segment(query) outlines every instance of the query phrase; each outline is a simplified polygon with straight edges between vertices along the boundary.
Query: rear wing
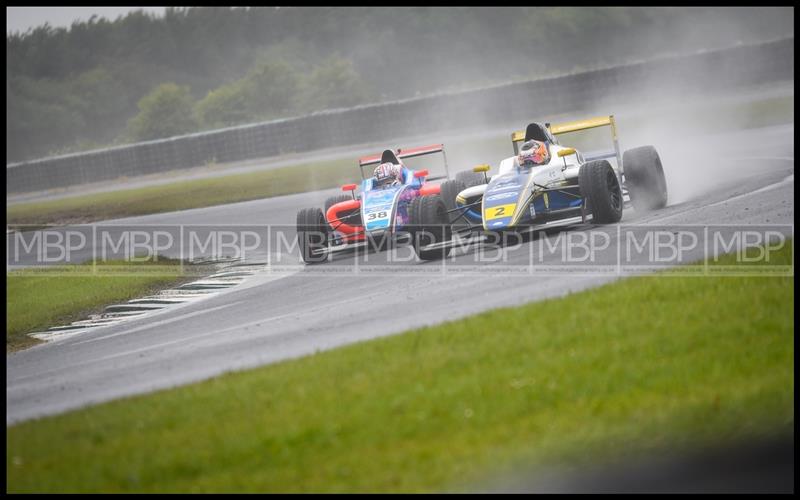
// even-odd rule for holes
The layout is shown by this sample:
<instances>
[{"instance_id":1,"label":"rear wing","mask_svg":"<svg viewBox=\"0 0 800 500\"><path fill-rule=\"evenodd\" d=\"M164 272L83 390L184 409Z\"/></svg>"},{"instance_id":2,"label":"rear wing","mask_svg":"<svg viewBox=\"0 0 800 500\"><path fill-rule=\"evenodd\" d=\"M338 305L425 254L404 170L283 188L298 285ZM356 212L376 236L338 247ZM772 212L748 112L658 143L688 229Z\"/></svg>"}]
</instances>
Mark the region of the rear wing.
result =
<instances>
[{"instance_id":1,"label":"rear wing","mask_svg":"<svg viewBox=\"0 0 800 500\"><path fill-rule=\"evenodd\" d=\"M432 145L423 146L412 148L399 148L394 151L397 158L402 159L427 155L441 152L443 157L445 169L446 177L449 178L449 170L443 144L434 144ZM365 179L372 176L370 175L365 176L364 167L379 164L381 160L382 153L362 157L358 160L362 178ZM444 177L428 177L428 180L434 180Z\"/></svg>"},{"instance_id":2,"label":"rear wing","mask_svg":"<svg viewBox=\"0 0 800 500\"><path fill-rule=\"evenodd\" d=\"M555 136L562 134L607 126L610 126L613 146L613 150L597 152L584 155L587 161L606 158L616 158L618 167L621 172L622 166L621 154L619 148L616 125L613 115L609 115L554 124L545 123L545 125L551 133ZM511 138L515 153L518 154L518 143L525 140L525 131L517 131L512 133Z\"/></svg>"}]
</instances>

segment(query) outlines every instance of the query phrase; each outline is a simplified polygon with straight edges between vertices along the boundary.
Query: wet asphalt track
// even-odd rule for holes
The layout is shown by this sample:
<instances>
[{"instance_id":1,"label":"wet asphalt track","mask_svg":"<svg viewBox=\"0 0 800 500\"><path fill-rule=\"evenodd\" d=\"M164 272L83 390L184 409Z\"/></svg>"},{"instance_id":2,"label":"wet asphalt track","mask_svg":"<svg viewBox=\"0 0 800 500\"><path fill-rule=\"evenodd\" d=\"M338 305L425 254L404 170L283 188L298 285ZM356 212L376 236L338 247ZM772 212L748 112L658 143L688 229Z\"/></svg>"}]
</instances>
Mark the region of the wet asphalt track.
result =
<instances>
[{"instance_id":1,"label":"wet asphalt track","mask_svg":"<svg viewBox=\"0 0 800 500\"><path fill-rule=\"evenodd\" d=\"M266 272L229 291L203 301L169 309L131 322L92 330L7 356L7 423L55 413L111 399L201 380L229 371L248 368L469 315L485 310L559 296L618 279L614 273L565 275L531 274L529 266L532 256L536 267L561 263L560 252L540 253L541 244L555 241L563 232L554 231L495 253L512 272L444 273L440 262L418 264L392 261L409 254L405 247L378 254L342 255L333 262L303 269L297 265L297 255L281 254L285 272ZM675 167L675 161L662 151L671 199L669 207L647 215L626 209L622 223L657 226L689 224L793 224L793 125L789 125L691 138L710 147ZM335 189L180 212L107 222L103 225L169 224L288 224L291 230L298 208L320 205ZM573 234L593 230L609 235L610 244L598 263L615 265L617 226L595 227L588 225L567 232ZM446 264L470 266L476 262L476 249L463 249ZM257 249L247 259L278 261L277 256ZM702 249L685 253L682 263L702 258ZM386 265L381 276L366 272L375 265ZM783 226L778 231L788 235L794 229ZM751 144L768 144L755 152Z\"/></svg>"}]
</instances>

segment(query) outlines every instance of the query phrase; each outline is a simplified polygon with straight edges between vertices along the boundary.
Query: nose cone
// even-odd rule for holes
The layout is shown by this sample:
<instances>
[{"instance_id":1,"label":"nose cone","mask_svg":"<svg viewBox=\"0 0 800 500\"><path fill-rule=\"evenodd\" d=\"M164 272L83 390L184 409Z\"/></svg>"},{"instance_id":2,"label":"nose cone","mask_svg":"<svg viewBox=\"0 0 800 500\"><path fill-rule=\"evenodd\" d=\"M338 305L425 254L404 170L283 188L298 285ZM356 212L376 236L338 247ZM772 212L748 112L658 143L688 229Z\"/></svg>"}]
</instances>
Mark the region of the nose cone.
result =
<instances>
[{"instance_id":1,"label":"nose cone","mask_svg":"<svg viewBox=\"0 0 800 500\"><path fill-rule=\"evenodd\" d=\"M375 231L381 231L390 229L390 225L391 221L390 217L391 213L391 205L384 208L386 209L366 213L367 219L365 226L366 231L372 232ZM373 218L369 220L371 216Z\"/></svg>"},{"instance_id":2,"label":"nose cone","mask_svg":"<svg viewBox=\"0 0 800 500\"><path fill-rule=\"evenodd\" d=\"M521 202L522 193L526 192L526 188L529 178L529 174L515 175L515 174L498 176L491 180L485 192L482 205L484 229L489 230L503 229L512 226L512 222L519 203Z\"/></svg>"},{"instance_id":3,"label":"nose cone","mask_svg":"<svg viewBox=\"0 0 800 500\"><path fill-rule=\"evenodd\" d=\"M488 230L497 230L506 228L511 226L517 203L497 204L491 204L485 203L483 209L484 228Z\"/></svg>"},{"instance_id":4,"label":"nose cone","mask_svg":"<svg viewBox=\"0 0 800 500\"><path fill-rule=\"evenodd\" d=\"M486 221L484 225L486 230L500 230L508 228L511 226L512 218L508 217L506 218L490 221Z\"/></svg>"},{"instance_id":5,"label":"nose cone","mask_svg":"<svg viewBox=\"0 0 800 500\"><path fill-rule=\"evenodd\" d=\"M390 229L392 228L392 213L398 197L404 186L398 186L384 189L368 191L364 195L362 207L362 217L365 229L367 231Z\"/></svg>"}]
</instances>

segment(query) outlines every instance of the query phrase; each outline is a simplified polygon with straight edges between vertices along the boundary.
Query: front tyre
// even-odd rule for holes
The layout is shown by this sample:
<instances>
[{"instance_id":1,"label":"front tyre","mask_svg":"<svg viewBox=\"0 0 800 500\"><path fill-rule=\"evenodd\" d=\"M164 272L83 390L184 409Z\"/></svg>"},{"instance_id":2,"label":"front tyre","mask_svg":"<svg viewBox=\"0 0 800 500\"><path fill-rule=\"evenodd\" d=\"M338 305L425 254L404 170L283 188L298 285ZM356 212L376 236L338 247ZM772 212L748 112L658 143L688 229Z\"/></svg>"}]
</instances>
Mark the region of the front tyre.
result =
<instances>
[{"instance_id":1,"label":"front tyre","mask_svg":"<svg viewBox=\"0 0 800 500\"><path fill-rule=\"evenodd\" d=\"M431 249L425 249L425 247L434 244L448 242L452 237L452 233L445 204L439 195L433 195L415 198L412 202L412 207L410 211L411 218L409 226L411 230L415 252L421 260L435 260L447 257L451 250L448 246Z\"/></svg>"},{"instance_id":2,"label":"front tyre","mask_svg":"<svg viewBox=\"0 0 800 500\"><path fill-rule=\"evenodd\" d=\"M304 262L308 264L323 262L327 256L326 252L330 235L325 217L321 209L317 208L307 208L300 210L297 214L297 236L300 253Z\"/></svg>"},{"instance_id":3,"label":"front tyre","mask_svg":"<svg viewBox=\"0 0 800 500\"><path fill-rule=\"evenodd\" d=\"M625 177L625 181L634 209L638 212L645 212L660 209L666 206L668 196L665 178L660 158L654 146L643 146L628 150L623 153L622 163Z\"/></svg>"},{"instance_id":4,"label":"front tyre","mask_svg":"<svg viewBox=\"0 0 800 500\"><path fill-rule=\"evenodd\" d=\"M579 172L579 186L588 210L592 213L594 222L601 224L617 223L621 218L623 206L622 191L616 174L608 161L604 160L589 161L581 166Z\"/></svg>"}]
</instances>

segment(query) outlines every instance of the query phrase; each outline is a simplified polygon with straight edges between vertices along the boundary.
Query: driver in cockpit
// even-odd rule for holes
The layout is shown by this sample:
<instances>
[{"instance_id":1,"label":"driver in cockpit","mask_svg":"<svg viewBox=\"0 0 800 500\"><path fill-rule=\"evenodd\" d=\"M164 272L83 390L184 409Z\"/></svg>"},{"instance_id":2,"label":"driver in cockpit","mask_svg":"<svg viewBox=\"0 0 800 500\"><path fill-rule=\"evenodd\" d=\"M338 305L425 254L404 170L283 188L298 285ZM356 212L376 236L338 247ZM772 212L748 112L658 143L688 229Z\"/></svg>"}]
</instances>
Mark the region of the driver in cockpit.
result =
<instances>
[{"instance_id":1,"label":"driver in cockpit","mask_svg":"<svg viewBox=\"0 0 800 500\"><path fill-rule=\"evenodd\" d=\"M529 168L537 166L546 165L550 160L550 156L549 149L545 143L534 140L530 140L523 143L518 156L518 161L520 168Z\"/></svg>"},{"instance_id":2,"label":"driver in cockpit","mask_svg":"<svg viewBox=\"0 0 800 500\"><path fill-rule=\"evenodd\" d=\"M402 183L402 174L403 169L402 165L387 162L379 165L375 168L373 185L376 187L382 187L396 185Z\"/></svg>"}]
</instances>

